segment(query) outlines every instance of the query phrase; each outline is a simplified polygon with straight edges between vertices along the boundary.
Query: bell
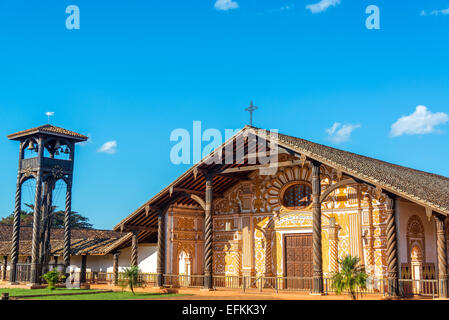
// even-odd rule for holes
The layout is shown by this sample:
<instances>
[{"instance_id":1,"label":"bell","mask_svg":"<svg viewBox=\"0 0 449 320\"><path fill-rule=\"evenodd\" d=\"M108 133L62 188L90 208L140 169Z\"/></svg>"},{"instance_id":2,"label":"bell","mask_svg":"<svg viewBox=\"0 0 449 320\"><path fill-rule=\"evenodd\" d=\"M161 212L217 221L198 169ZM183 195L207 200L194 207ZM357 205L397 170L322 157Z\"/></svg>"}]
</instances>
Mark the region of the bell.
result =
<instances>
[{"instance_id":1,"label":"bell","mask_svg":"<svg viewBox=\"0 0 449 320\"><path fill-rule=\"evenodd\" d=\"M29 143L28 148L30 151L34 151L35 149L35 147L32 140L30 140Z\"/></svg>"},{"instance_id":2,"label":"bell","mask_svg":"<svg viewBox=\"0 0 449 320\"><path fill-rule=\"evenodd\" d=\"M69 154L70 152L69 148L66 148L64 152L65 154Z\"/></svg>"},{"instance_id":3,"label":"bell","mask_svg":"<svg viewBox=\"0 0 449 320\"><path fill-rule=\"evenodd\" d=\"M57 140L54 148L57 149L59 149L61 146L59 140Z\"/></svg>"},{"instance_id":4,"label":"bell","mask_svg":"<svg viewBox=\"0 0 449 320\"><path fill-rule=\"evenodd\" d=\"M59 155L60 153L59 154L59 149L57 149L56 148L55 155Z\"/></svg>"}]
</instances>

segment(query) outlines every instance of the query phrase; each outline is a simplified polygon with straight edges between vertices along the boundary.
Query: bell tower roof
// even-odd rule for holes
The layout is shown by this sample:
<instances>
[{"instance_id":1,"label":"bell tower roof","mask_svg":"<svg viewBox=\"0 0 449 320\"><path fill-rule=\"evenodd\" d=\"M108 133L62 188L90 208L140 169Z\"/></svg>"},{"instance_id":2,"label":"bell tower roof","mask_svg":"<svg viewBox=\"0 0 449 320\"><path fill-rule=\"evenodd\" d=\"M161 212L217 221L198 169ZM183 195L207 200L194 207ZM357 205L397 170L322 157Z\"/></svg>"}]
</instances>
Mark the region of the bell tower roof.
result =
<instances>
[{"instance_id":1,"label":"bell tower roof","mask_svg":"<svg viewBox=\"0 0 449 320\"><path fill-rule=\"evenodd\" d=\"M29 136L31 136L39 133L43 133L47 135L64 137L73 140L76 142L80 142L88 140L88 137L78 133L62 128L48 124L46 124L41 126L21 131L8 135L7 138L11 140L20 140Z\"/></svg>"}]
</instances>

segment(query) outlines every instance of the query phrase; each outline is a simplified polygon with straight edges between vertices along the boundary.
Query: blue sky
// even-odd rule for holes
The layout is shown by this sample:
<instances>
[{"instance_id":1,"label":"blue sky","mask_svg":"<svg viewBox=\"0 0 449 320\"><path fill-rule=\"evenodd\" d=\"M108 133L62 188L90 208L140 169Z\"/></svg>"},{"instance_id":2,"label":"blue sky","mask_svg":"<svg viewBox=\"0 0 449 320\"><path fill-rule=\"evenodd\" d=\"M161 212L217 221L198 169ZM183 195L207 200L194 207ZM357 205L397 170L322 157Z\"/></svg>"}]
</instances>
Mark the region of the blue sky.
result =
<instances>
[{"instance_id":1,"label":"blue sky","mask_svg":"<svg viewBox=\"0 0 449 320\"><path fill-rule=\"evenodd\" d=\"M215 4L217 0L167 1L83 1L46 1L0 0L0 131L0 165L2 176L0 183L0 211L3 216L13 211L18 150L18 144L5 139L7 134L46 123L45 111L54 111L53 124L90 135L91 143L77 148L73 203L73 209L89 217L96 228L110 228L186 170L189 166L176 166L170 163L170 133L177 128L191 129L193 120L201 121L203 129L214 128L221 130L239 128L248 123L248 115L244 110L252 99L259 108L253 117L255 125L395 163L448 176L449 50L449 0L407 1L372 0L368 1L324 0L332 5L322 12L313 12L305 6L316 4L321 0L233 0ZM77 5L80 10L80 30L68 30L65 26L67 5ZM368 30L365 26L367 5L376 5L380 10L380 30ZM104 143L113 141L117 144L112 153L98 152ZM61 195L56 201L62 205Z\"/></svg>"}]
</instances>

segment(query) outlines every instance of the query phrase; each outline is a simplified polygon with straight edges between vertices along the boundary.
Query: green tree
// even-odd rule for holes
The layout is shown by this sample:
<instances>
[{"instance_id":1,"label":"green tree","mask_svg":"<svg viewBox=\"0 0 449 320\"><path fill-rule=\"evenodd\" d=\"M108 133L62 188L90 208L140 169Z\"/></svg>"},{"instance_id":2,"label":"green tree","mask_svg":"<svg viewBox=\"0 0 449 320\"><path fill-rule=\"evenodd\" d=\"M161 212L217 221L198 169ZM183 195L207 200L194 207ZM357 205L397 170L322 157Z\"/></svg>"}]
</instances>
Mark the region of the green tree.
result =
<instances>
[{"instance_id":1,"label":"green tree","mask_svg":"<svg viewBox=\"0 0 449 320\"><path fill-rule=\"evenodd\" d=\"M86 217L76 212L72 211L71 214L71 228L74 229L92 229L93 225L89 222L89 218ZM54 228L63 227L64 225L65 212L63 211L56 211L53 213L53 217L52 226Z\"/></svg>"},{"instance_id":2,"label":"green tree","mask_svg":"<svg viewBox=\"0 0 449 320\"><path fill-rule=\"evenodd\" d=\"M338 296L344 291L348 291L349 294L352 300L356 300L357 296L356 294L359 289L366 290L366 281L368 277L363 268L358 265L361 260L357 257L353 257L349 255L342 260L338 260L340 267L340 271L335 273L332 277L332 286Z\"/></svg>"},{"instance_id":3,"label":"green tree","mask_svg":"<svg viewBox=\"0 0 449 320\"><path fill-rule=\"evenodd\" d=\"M93 225L89 222L89 218L86 217L76 212L72 211L71 214L71 229L92 229ZM22 210L21 213L21 226L32 226L33 220L34 204L24 204L30 210L26 211ZM65 212L61 210L56 211L56 206L51 207L53 211L52 218L52 228L61 228L64 226L64 222ZM14 220L14 214L10 214L10 215L0 220L0 223L5 224L12 225Z\"/></svg>"}]
</instances>

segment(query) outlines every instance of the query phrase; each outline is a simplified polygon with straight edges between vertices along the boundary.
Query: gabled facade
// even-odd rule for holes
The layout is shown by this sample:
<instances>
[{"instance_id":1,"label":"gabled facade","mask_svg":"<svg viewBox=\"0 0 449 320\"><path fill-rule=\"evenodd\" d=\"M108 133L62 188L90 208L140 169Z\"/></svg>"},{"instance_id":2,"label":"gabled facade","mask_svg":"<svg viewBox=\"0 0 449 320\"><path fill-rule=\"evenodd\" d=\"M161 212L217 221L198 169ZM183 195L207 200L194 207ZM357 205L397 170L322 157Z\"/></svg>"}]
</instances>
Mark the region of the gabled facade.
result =
<instances>
[{"instance_id":1,"label":"gabled facade","mask_svg":"<svg viewBox=\"0 0 449 320\"><path fill-rule=\"evenodd\" d=\"M323 293L323 280L338 269L338 261L347 255L357 256L371 278L387 280L389 294L398 294L398 279L439 279L441 296L447 295L447 241L448 233L446 216L449 212L449 178L407 168L280 134L274 136L260 129L246 127L220 148L197 164L116 226L116 230L132 231L135 249L139 240L154 234L158 237L158 262L159 285L163 284L165 275L179 274L203 276L201 284L210 289L223 276L253 279L260 277L282 279L286 286L291 279L311 280L302 285L316 293ZM276 162L268 165L250 161L258 146L250 143L254 137L266 143L268 152L278 149ZM244 160L231 163L211 163L211 159L219 155L224 159L224 150L232 150L236 155L240 149L244 150ZM237 141L243 136L244 143L240 145Z\"/></svg>"}]
</instances>

